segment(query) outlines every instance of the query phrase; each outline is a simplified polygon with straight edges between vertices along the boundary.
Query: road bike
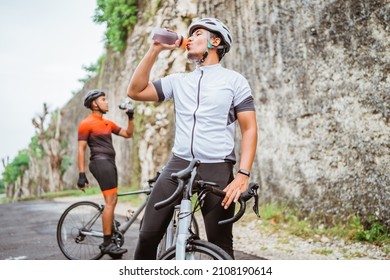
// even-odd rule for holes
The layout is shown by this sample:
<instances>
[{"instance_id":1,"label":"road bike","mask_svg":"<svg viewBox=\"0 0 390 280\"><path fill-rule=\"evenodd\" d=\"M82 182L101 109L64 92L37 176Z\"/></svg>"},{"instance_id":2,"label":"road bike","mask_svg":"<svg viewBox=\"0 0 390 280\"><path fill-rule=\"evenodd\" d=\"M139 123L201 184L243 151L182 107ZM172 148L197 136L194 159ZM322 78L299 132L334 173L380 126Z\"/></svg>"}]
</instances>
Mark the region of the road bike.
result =
<instances>
[{"instance_id":1,"label":"road bike","mask_svg":"<svg viewBox=\"0 0 390 280\"><path fill-rule=\"evenodd\" d=\"M156 204L154 208L158 209L170 205L182 195L181 205L176 205L171 221L158 247L156 258L164 260L175 259L232 259L225 251L214 244L200 239L198 222L195 217L195 213L199 208L206 194L211 193L224 198L225 194L215 183L195 179L199 161L193 160L188 167L172 175L178 182L178 187L172 196L167 199ZM57 241L61 251L70 260L93 260L100 259L103 255L99 248L103 238L101 217L104 206L90 201L80 201L69 206L60 217L57 227ZM142 194L146 195L146 199L135 211L131 210L131 214L125 222L121 223L115 218L113 224L113 242L119 247L123 246L126 232L139 216L146 206L149 196L160 173L158 172L156 176L148 181L148 188L136 191L118 193L118 196L138 195ZM256 199L253 209L258 216L258 196L257 191L259 187L256 183L251 183L246 193L242 194L239 200L240 209L231 219L219 222L219 224L232 223L240 219L246 210L246 201L253 197ZM197 197L193 210L191 200ZM109 255L116 260L122 256Z\"/></svg>"},{"instance_id":2,"label":"road bike","mask_svg":"<svg viewBox=\"0 0 390 280\"><path fill-rule=\"evenodd\" d=\"M226 193L222 191L216 183L199 180L195 180L197 173L197 168L201 162L195 159L184 169L170 176L178 181L178 186L174 193L169 198L154 205L157 210L170 205L180 197L182 197L178 212L178 223L175 232L175 239L171 242L171 246L158 258L162 260L203 260L207 259L218 260L232 260L231 256L218 246L210 242L200 239L198 235L191 230L191 224L194 220L194 213L201 207L202 201L209 193L222 197L224 197ZM255 183L250 183L247 191L241 195L238 201L240 208L232 218L218 222L220 225L229 223L233 223L239 220L245 212L246 208L246 202L253 197L255 201L253 209L257 216L260 218L258 204L258 193L259 185ZM197 197L194 207L192 207L192 201L196 193Z\"/></svg>"},{"instance_id":3,"label":"road bike","mask_svg":"<svg viewBox=\"0 0 390 280\"><path fill-rule=\"evenodd\" d=\"M57 227L57 242L61 251L67 259L74 260L95 260L100 259L103 255L99 248L103 240L102 223L102 214L104 206L91 201L80 201L71 205L64 211L59 220ZM147 203L148 198L160 173L161 172L157 172L156 176L148 181L148 187L140 190L121 193L118 193L118 197L127 196L136 196L143 195L147 197L140 206L135 210L131 209L127 210L129 214L126 218L124 222L120 223L116 216L113 223L113 235L112 240L118 247L122 247L125 241L125 234L134 222L139 218ZM174 215L159 247L157 258L166 250L175 239L175 229L177 214L176 208ZM192 231L197 234L199 233L199 227L195 218L191 224ZM122 257L121 255L108 254L114 259L118 259Z\"/></svg>"}]
</instances>

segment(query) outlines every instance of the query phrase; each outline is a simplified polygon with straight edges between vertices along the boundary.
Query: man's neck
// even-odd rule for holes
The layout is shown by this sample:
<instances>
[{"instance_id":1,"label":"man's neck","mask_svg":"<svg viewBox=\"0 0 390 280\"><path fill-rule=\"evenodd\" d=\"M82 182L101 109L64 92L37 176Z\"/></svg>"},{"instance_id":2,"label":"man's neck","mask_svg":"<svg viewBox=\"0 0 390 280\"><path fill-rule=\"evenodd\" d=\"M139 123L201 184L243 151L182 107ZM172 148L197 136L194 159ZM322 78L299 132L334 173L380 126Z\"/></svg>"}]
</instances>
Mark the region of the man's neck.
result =
<instances>
[{"instance_id":1,"label":"man's neck","mask_svg":"<svg viewBox=\"0 0 390 280\"><path fill-rule=\"evenodd\" d=\"M101 111L93 110L92 113L93 114L97 116L102 117L103 115L103 113Z\"/></svg>"},{"instance_id":2,"label":"man's neck","mask_svg":"<svg viewBox=\"0 0 390 280\"><path fill-rule=\"evenodd\" d=\"M207 66L214 65L219 63L219 60L218 55L215 49L209 49L208 52L208 54L206 58L203 63L197 65L200 66Z\"/></svg>"}]
</instances>

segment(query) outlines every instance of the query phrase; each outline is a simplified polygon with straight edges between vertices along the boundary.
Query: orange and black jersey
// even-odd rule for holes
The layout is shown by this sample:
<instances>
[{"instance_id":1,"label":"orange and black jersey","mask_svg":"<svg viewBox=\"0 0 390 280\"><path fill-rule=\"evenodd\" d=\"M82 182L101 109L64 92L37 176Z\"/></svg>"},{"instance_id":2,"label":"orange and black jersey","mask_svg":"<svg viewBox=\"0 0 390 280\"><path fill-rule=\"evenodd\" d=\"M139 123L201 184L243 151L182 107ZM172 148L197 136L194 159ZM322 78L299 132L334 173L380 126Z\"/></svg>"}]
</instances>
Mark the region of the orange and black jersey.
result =
<instances>
[{"instance_id":1,"label":"orange and black jersey","mask_svg":"<svg viewBox=\"0 0 390 280\"><path fill-rule=\"evenodd\" d=\"M82 120L79 126L78 133L78 141L82 140L87 141L91 152L90 160L105 159L110 159L115 161L115 151L112 142L112 133L118 135L121 129L122 128L118 126L113 122L95 114L91 114L83 120Z\"/></svg>"}]
</instances>

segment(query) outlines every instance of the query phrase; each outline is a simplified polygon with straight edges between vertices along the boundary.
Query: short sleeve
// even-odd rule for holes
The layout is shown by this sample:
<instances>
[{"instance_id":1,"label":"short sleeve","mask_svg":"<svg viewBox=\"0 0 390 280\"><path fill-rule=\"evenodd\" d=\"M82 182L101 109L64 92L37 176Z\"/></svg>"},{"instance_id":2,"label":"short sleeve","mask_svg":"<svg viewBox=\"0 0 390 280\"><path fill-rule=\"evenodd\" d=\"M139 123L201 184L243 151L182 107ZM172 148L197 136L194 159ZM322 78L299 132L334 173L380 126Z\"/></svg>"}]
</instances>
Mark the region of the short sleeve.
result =
<instances>
[{"instance_id":1,"label":"short sleeve","mask_svg":"<svg viewBox=\"0 0 390 280\"><path fill-rule=\"evenodd\" d=\"M112 133L113 133L117 135L118 135L121 129L122 128L115 123L111 121L109 121L111 128Z\"/></svg>"},{"instance_id":2,"label":"short sleeve","mask_svg":"<svg viewBox=\"0 0 390 280\"><path fill-rule=\"evenodd\" d=\"M80 123L78 130L78 141L87 141L89 137L90 131L89 127L87 123L83 121L83 122Z\"/></svg>"},{"instance_id":3,"label":"short sleeve","mask_svg":"<svg viewBox=\"0 0 390 280\"><path fill-rule=\"evenodd\" d=\"M169 100L173 98L173 94L174 83L177 77L177 74L172 74L152 82L156 89L159 99L159 101Z\"/></svg>"},{"instance_id":4,"label":"short sleeve","mask_svg":"<svg viewBox=\"0 0 390 280\"><path fill-rule=\"evenodd\" d=\"M247 101L249 99L248 98L253 100L251 89L248 82L243 76L239 74L235 80L234 84L235 86L235 93L233 101L235 107L242 103Z\"/></svg>"}]
</instances>

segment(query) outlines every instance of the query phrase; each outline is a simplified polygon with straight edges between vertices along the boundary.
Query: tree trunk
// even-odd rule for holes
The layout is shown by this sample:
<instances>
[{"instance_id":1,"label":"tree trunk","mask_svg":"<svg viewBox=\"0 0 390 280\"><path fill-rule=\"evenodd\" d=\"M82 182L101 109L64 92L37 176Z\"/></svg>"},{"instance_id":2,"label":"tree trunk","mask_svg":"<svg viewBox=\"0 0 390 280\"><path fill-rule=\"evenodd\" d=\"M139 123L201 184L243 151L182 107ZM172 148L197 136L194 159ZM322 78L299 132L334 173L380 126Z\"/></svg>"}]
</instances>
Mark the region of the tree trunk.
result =
<instances>
[{"instance_id":1,"label":"tree trunk","mask_svg":"<svg viewBox=\"0 0 390 280\"><path fill-rule=\"evenodd\" d=\"M53 192L58 191L63 189L61 169L62 158L60 144L60 134L61 116L61 112L62 111L58 110L55 125L55 130L52 137L50 137L50 128L46 131L44 127L45 121L48 114L48 109L45 103L43 109L43 113L39 117L39 122L33 118L33 125L37 128L38 132L38 137L39 141L43 147L45 152L47 155L47 163L49 167L48 182L48 191Z\"/></svg>"}]
</instances>

